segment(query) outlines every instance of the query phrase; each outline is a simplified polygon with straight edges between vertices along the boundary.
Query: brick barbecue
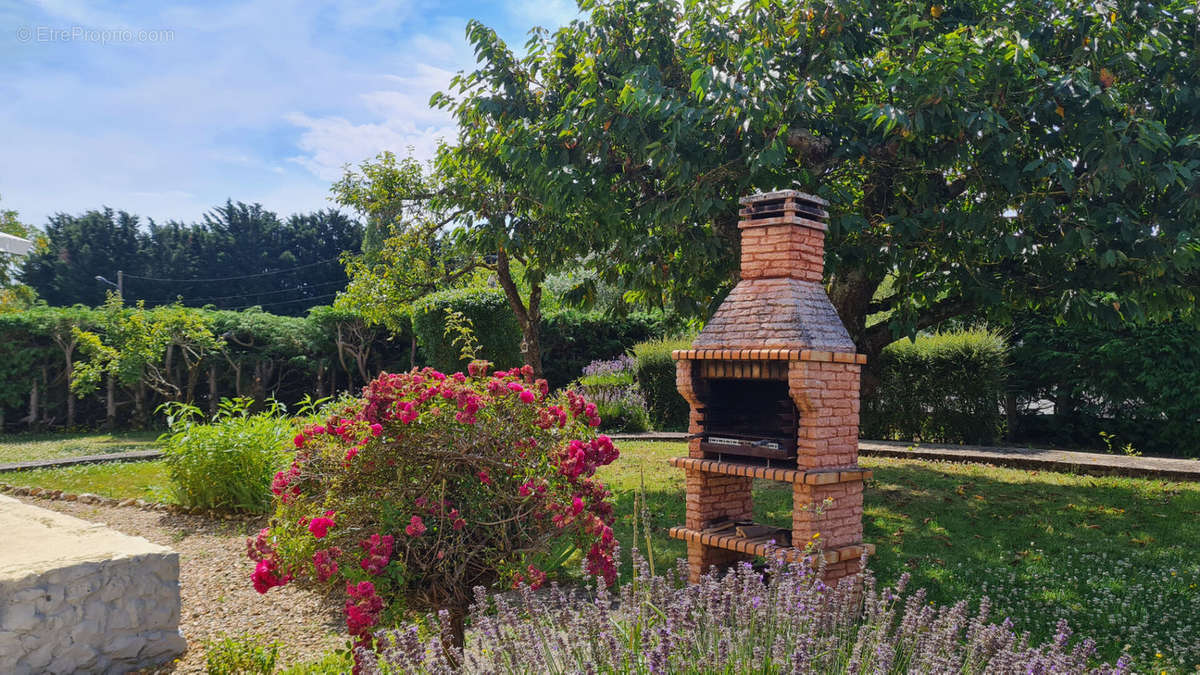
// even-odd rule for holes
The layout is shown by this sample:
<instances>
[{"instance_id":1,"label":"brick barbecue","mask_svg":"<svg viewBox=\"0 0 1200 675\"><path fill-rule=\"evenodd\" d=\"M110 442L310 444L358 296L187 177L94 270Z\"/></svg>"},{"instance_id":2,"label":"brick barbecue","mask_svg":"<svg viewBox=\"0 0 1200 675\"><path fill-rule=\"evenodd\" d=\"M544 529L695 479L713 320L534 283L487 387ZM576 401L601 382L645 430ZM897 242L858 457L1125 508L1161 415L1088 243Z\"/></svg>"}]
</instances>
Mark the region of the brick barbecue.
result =
<instances>
[{"instance_id":1,"label":"brick barbecue","mask_svg":"<svg viewBox=\"0 0 1200 675\"><path fill-rule=\"evenodd\" d=\"M867 359L857 351L822 286L827 201L800 192L790 190L752 195L741 200L741 279L688 350L675 351L678 389L691 406L689 456L670 460L672 465L686 471L686 524L671 529L671 536L687 541L691 576L694 582L711 566L764 555L799 556L808 542L817 541L827 564L825 577L831 581L855 572L863 553L873 553L873 546L862 543L862 482L872 474L857 465L858 449L860 369ZM755 478L792 484L793 504L791 530L753 524L752 484Z\"/></svg>"}]
</instances>

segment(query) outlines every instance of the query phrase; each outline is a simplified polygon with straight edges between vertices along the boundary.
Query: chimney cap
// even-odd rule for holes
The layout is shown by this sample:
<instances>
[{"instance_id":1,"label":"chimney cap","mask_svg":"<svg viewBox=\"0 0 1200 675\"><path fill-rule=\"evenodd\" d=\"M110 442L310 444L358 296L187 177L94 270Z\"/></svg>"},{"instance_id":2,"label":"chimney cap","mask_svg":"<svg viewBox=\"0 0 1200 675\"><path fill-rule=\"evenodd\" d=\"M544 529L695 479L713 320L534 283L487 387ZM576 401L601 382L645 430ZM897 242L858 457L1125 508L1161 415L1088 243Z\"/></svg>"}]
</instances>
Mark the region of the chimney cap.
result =
<instances>
[{"instance_id":1,"label":"chimney cap","mask_svg":"<svg viewBox=\"0 0 1200 675\"><path fill-rule=\"evenodd\" d=\"M777 200L790 198L814 203L824 207L828 206L829 202L817 196L791 189L786 189L767 192L761 192L746 196L739 199L739 205L747 205L763 201Z\"/></svg>"}]
</instances>

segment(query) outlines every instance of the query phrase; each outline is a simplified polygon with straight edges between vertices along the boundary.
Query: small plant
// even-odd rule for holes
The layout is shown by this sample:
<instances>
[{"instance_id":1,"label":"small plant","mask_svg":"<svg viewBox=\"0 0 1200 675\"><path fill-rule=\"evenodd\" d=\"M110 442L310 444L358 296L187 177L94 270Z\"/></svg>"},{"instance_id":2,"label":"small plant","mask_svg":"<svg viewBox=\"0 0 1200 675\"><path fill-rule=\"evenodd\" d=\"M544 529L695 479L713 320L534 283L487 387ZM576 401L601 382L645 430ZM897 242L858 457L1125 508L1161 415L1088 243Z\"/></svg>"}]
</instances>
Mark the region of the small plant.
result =
<instances>
[{"instance_id":1,"label":"small plant","mask_svg":"<svg viewBox=\"0 0 1200 675\"><path fill-rule=\"evenodd\" d=\"M1101 430L1099 434L1108 454L1117 454L1116 448L1116 435L1107 431ZM1119 447L1120 453L1131 457L1139 457L1143 454L1136 449L1132 443L1127 443Z\"/></svg>"},{"instance_id":2,"label":"small plant","mask_svg":"<svg viewBox=\"0 0 1200 675\"><path fill-rule=\"evenodd\" d=\"M344 675L353 671L354 665L353 657L347 649L339 649L326 653L315 659L297 664L281 670L279 675Z\"/></svg>"},{"instance_id":3,"label":"small plant","mask_svg":"<svg viewBox=\"0 0 1200 675\"><path fill-rule=\"evenodd\" d=\"M272 476L290 460L288 449L294 430L293 422L284 415L285 410L282 404L270 400L265 411L255 414L250 413L254 401L248 398L222 399L212 423L204 423L200 410L194 406L181 403L166 404L158 409L166 413L169 432L160 436L174 500L185 506L211 509L262 512L269 506L272 496L270 491Z\"/></svg>"},{"instance_id":4,"label":"small plant","mask_svg":"<svg viewBox=\"0 0 1200 675\"><path fill-rule=\"evenodd\" d=\"M206 655L205 666L207 675L274 675L280 646L278 642L267 643L256 637L232 637L224 634L221 639L205 642Z\"/></svg>"}]
</instances>

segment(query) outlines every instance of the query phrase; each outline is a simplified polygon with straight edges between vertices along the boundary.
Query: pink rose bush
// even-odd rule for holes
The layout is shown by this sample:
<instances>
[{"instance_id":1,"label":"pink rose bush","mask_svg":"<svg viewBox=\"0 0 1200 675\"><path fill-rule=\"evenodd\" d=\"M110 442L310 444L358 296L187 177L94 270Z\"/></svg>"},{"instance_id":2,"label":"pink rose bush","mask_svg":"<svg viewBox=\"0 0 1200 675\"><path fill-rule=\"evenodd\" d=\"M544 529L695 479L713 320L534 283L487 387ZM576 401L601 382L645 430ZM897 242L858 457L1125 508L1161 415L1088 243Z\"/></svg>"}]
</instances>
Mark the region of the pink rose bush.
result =
<instances>
[{"instance_id":1,"label":"pink rose bush","mask_svg":"<svg viewBox=\"0 0 1200 675\"><path fill-rule=\"evenodd\" d=\"M586 572L612 584L616 576L611 495L593 474L619 457L610 439L594 432L600 422L594 406L574 391L550 395L544 380L535 380L529 367L488 374L487 363L475 362L465 374L446 375L428 368L400 374L383 373L365 388L361 400L300 432L290 443L296 447L294 462L273 480L274 512L270 526L247 542L248 555L257 563L251 579L259 593L292 581L344 594L347 627L361 645L368 645L375 631L398 622L406 612L447 611L451 617L465 617L477 587L540 586L563 560L576 559ZM578 552L572 559L562 553L571 548Z\"/></svg>"}]
</instances>

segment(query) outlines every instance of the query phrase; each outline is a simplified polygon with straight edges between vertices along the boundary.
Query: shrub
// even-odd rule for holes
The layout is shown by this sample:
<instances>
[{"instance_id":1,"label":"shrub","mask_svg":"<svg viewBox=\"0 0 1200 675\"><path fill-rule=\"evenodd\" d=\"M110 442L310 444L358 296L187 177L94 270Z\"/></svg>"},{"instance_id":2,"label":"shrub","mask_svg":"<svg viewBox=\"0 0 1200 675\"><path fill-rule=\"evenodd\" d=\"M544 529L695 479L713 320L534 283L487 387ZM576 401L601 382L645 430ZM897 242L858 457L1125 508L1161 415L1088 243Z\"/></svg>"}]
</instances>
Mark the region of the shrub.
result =
<instances>
[{"instance_id":1,"label":"shrub","mask_svg":"<svg viewBox=\"0 0 1200 675\"><path fill-rule=\"evenodd\" d=\"M1005 340L997 334L983 329L919 336L915 341L901 340L886 346L880 358L881 379L877 391L864 401L862 429L864 437L953 443L992 443L1003 433L1003 418L1001 411L1008 371L1008 352Z\"/></svg>"},{"instance_id":2,"label":"shrub","mask_svg":"<svg viewBox=\"0 0 1200 675\"><path fill-rule=\"evenodd\" d=\"M328 652L315 659L290 666L280 671L278 675L343 675L354 671L354 661L349 651L345 649L340 649Z\"/></svg>"},{"instance_id":3,"label":"shrub","mask_svg":"<svg viewBox=\"0 0 1200 675\"><path fill-rule=\"evenodd\" d=\"M266 643L259 638L223 635L220 640L205 642L206 651L205 664L207 675L274 675L280 646L278 642Z\"/></svg>"},{"instance_id":4,"label":"shrub","mask_svg":"<svg viewBox=\"0 0 1200 675\"><path fill-rule=\"evenodd\" d=\"M675 327L677 322L672 315L657 313L637 313L624 316L613 316L598 312L582 312L575 310L563 310L546 315L542 322L541 344L543 359L544 376L553 388L565 386L579 375L582 369L592 361L618 358L639 342L660 338Z\"/></svg>"},{"instance_id":5,"label":"shrub","mask_svg":"<svg viewBox=\"0 0 1200 675\"><path fill-rule=\"evenodd\" d=\"M615 359L595 361L585 367L577 385L582 394L596 404L601 423L600 428L604 431L645 432L650 428L649 417L644 400L635 383L634 374L636 363L631 356L623 355Z\"/></svg>"},{"instance_id":6,"label":"shrub","mask_svg":"<svg viewBox=\"0 0 1200 675\"><path fill-rule=\"evenodd\" d=\"M459 347L454 344L454 336L445 334L447 312L458 312L469 321L481 349L476 357L493 362L504 368L521 365L522 361L520 346L523 335L503 293L493 289L453 289L427 295L414 304L412 311L413 329L425 363L439 370L449 372L463 369L467 363L461 356Z\"/></svg>"},{"instance_id":7,"label":"shrub","mask_svg":"<svg viewBox=\"0 0 1200 675\"><path fill-rule=\"evenodd\" d=\"M272 401L265 413L251 414L252 398L223 399L211 424L204 424L199 409L189 405L177 403L164 405L170 431L160 437L172 493L177 502L184 506L223 510L264 511L270 505L272 476L291 459L287 447L293 432L293 422L283 415L283 406Z\"/></svg>"},{"instance_id":8,"label":"shrub","mask_svg":"<svg viewBox=\"0 0 1200 675\"><path fill-rule=\"evenodd\" d=\"M275 511L270 526L248 542L248 553L258 563L252 580L260 593L294 579L329 592L345 593L346 625L361 644L369 641L373 626L393 624L407 610L446 610L458 618L457 636L475 586L510 586L525 581L537 585L579 551L584 551L586 571L612 581L615 577L613 519L608 490L592 477L597 467L615 460L617 452L608 439L591 431L599 423L594 406L572 391L550 395L544 380L533 381L530 367L486 375L486 364L474 362L469 377L460 373L448 376L429 368L404 374L382 374L364 390L364 398L295 436L296 461L274 479Z\"/></svg>"},{"instance_id":9,"label":"shrub","mask_svg":"<svg viewBox=\"0 0 1200 675\"><path fill-rule=\"evenodd\" d=\"M1052 643L1030 646L1027 636L1015 632L1011 623L991 624L987 600L973 616L963 601L951 607L932 606L921 590L904 597L905 576L896 589L877 590L869 572L828 588L808 565L771 563L763 574L745 563L720 576L712 571L696 585L686 584L686 560L672 575L650 576L643 565L637 581L622 586L617 603L602 586L593 601L555 587L549 594L522 593L516 598L481 596L471 613L474 632L487 649L466 648L462 672L553 673L889 673L926 672L1129 673L1128 657L1122 657L1115 666L1090 667L1096 644L1086 639L1071 645L1071 632L1063 621ZM423 640L416 626L383 634L378 653L363 652L360 657L373 672L456 673L441 643Z\"/></svg>"},{"instance_id":10,"label":"shrub","mask_svg":"<svg viewBox=\"0 0 1200 675\"><path fill-rule=\"evenodd\" d=\"M1112 435L1111 445L1119 447L1130 444L1145 452L1195 457L1200 455L1200 369L1200 329L1180 321L1116 328L1071 325L1059 327L1049 317L1027 316L1016 320L1014 328L1019 339L1013 349L1013 388L1020 403L1054 401L1055 415L1022 416L1018 435L1056 444L1082 445L1094 448L1101 446L1101 434Z\"/></svg>"},{"instance_id":11,"label":"shrub","mask_svg":"<svg viewBox=\"0 0 1200 675\"><path fill-rule=\"evenodd\" d=\"M671 351L690 348L693 336L654 340L641 343L632 348L636 363L636 381L645 399L653 427L658 430L687 430L690 406L678 392L676 384L676 367L671 355Z\"/></svg>"}]
</instances>

